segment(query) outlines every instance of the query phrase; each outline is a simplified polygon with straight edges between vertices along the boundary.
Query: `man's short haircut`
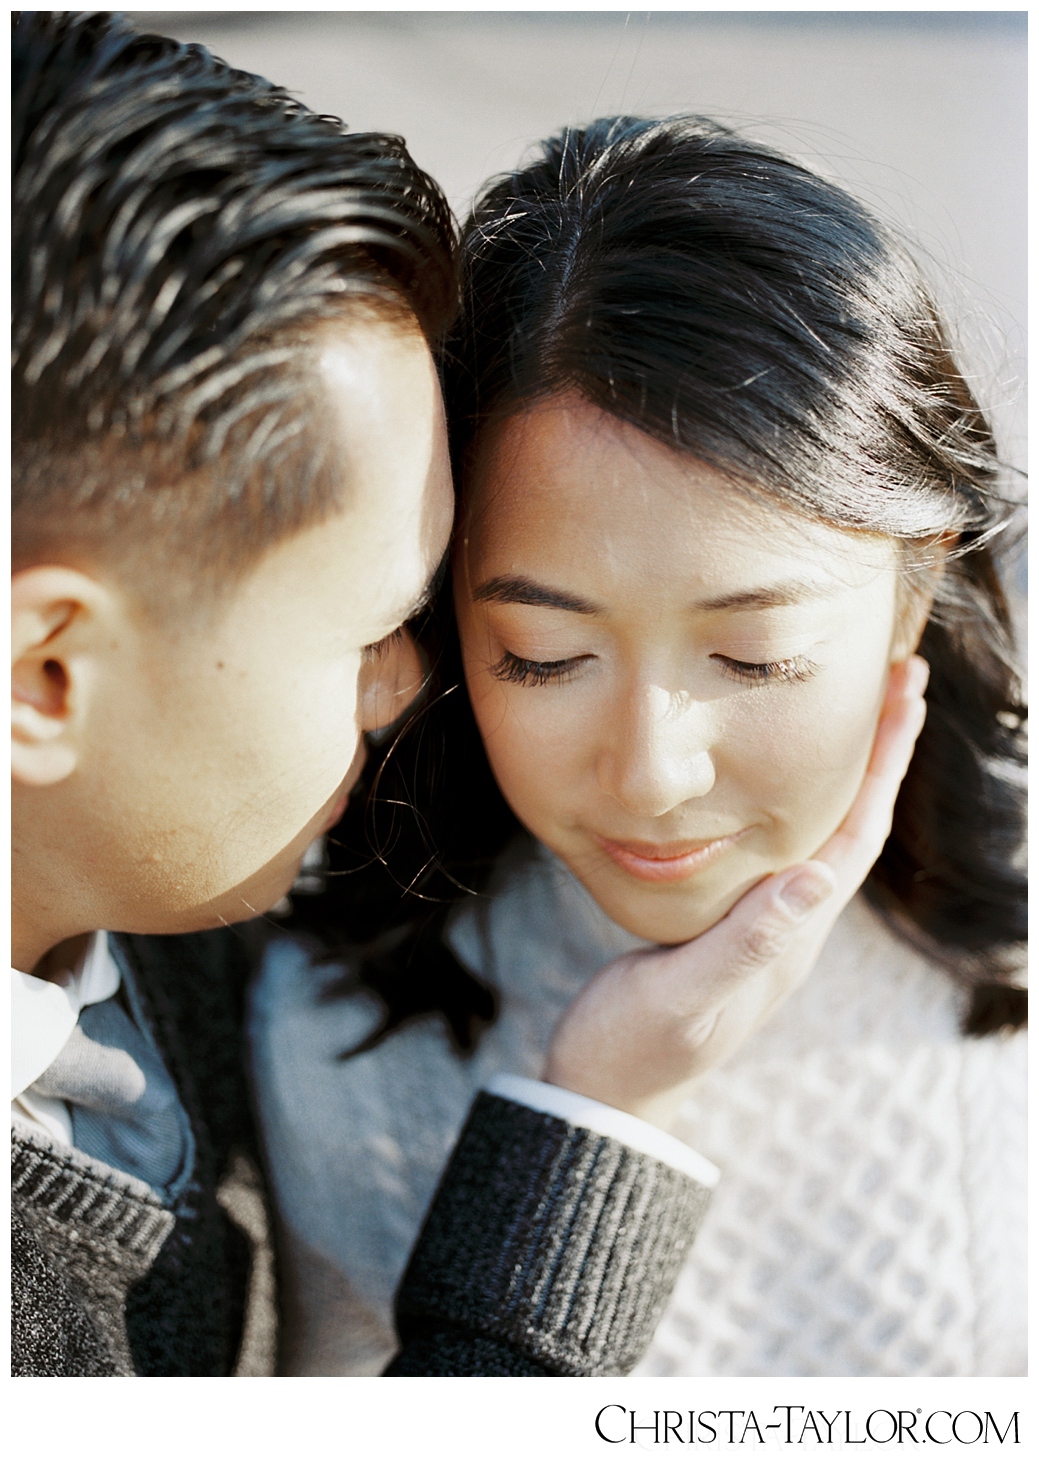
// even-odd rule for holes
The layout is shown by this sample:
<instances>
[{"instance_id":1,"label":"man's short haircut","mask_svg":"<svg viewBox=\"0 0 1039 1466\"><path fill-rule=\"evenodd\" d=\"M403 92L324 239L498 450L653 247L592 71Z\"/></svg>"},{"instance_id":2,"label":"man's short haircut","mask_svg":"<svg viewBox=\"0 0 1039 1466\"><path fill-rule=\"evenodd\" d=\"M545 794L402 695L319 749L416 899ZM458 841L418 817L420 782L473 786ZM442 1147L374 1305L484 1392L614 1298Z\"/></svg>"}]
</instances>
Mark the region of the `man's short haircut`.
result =
<instances>
[{"instance_id":1,"label":"man's short haircut","mask_svg":"<svg viewBox=\"0 0 1039 1466\"><path fill-rule=\"evenodd\" d=\"M421 327L432 344L445 332L456 305L454 224L439 186L415 165L399 137L349 133L339 119L317 115L264 79L230 68L203 48L140 32L110 13L22 12L13 17L13 340L14 540L16 565L65 545L119 555L132 543L183 547L195 562L234 571L252 562L267 546L338 508L341 473L335 473L324 402L313 381L314 337L328 323L370 312Z\"/></svg>"}]
</instances>

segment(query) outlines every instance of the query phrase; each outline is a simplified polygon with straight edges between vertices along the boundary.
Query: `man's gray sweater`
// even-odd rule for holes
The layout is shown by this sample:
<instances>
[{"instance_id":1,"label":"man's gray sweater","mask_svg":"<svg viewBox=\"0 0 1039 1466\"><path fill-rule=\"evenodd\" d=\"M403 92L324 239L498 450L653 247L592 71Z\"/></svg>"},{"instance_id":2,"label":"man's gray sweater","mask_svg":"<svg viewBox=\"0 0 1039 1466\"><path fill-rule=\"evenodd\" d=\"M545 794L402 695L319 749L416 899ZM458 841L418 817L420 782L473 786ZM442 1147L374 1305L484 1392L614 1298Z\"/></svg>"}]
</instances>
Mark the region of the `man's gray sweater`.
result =
<instances>
[{"instance_id":1,"label":"man's gray sweater","mask_svg":"<svg viewBox=\"0 0 1039 1466\"><path fill-rule=\"evenodd\" d=\"M147 1024L173 1079L193 1130L195 1158L191 1179L169 1206L146 1184L24 1126L13 1132L12 1372L17 1375L266 1375L278 1372L277 1242L249 1098L243 1051L243 1008L254 953L240 932L233 929L175 937L122 936L114 942L117 959L141 998ZM619 1143L497 1097L479 1095L418 1239L396 1303L402 1348L386 1372L395 1375L615 1375L630 1370L647 1346L710 1193L695 1180Z\"/></svg>"}]
</instances>

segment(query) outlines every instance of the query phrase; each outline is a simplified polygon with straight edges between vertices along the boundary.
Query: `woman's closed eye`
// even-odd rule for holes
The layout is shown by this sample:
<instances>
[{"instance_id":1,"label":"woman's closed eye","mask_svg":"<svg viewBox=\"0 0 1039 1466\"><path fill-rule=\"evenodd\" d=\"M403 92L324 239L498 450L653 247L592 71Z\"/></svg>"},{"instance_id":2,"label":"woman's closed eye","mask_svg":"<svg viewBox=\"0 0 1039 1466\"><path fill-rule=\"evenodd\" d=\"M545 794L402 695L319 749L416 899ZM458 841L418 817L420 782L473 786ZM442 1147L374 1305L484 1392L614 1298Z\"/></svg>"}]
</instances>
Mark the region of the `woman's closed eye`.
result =
<instances>
[{"instance_id":1,"label":"woman's closed eye","mask_svg":"<svg viewBox=\"0 0 1039 1466\"><path fill-rule=\"evenodd\" d=\"M785 659L758 663L741 661L715 652L710 659L721 665L726 674L741 683L752 684L783 682L805 682L818 672L819 667L804 655Z\"/></svg>"},{"instance_id":2,"label":"woman's closed eye","mask_svg":"<svg viewBox=\"0 0 1039 1466\"><path fill-rule=\"evenodd\" d=\"M550 661L523 658L506 650L499 660L488 670L499 681L533 687L569 682L581 665L592 659L588 654ZM717 653L711 655L711 660L721 665L726 675L743 684L806 682L818 671L818 666L805 656L800 656L765 662L746 662Z\"/></svg>"},{"instance_id":3,"label":"woman's closed eye","mask_svg":"<svg viewBox=\"0 0 1039 1466\"><path fill-rule=\"evenodd\" d=\"M498 680L526 686L542 686L552 683L562 683L570 680L580 665L591 659L587 654L555 661L539 661L519 657L506 650L497 663L490 667L490 674Z\"/></svg>"}]
</instances>

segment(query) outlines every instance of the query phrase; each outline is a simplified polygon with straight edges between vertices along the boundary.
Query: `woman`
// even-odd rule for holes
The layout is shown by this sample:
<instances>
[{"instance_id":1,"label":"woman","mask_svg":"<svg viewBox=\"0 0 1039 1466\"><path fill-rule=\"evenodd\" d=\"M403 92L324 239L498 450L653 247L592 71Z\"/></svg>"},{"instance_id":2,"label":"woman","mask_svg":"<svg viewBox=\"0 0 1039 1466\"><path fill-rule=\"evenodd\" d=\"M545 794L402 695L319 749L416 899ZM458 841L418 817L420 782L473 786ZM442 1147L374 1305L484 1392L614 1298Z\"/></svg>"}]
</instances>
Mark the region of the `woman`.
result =
<instances>
[{"instance_id":1,"label":"woman","mask_svg":"<svg viewBox=\"0 0 1039 1466\"><path fill-rule=\"evenodd\" d=\"M700 940L771 873L830 851L867 772L885 699L914 673L916 647L929 666L928 713L881 855L798 992L748 998L763 1026L735 1053L738 1012L703 1019L706 1059L698 1086L660 1084L650 1105L589 1073L582 1091L665 1124L722 1168L718 1193L642 1372L685 1374L1012 1374L1021 1372L1021 1044L1004 1036L1024 1022L1013 949L1022 939L1020 707L1007 610L989 543L1010 517L990 430L953 362L937 312L912 262L853 199L796 165L704 121L611 119L550 141L533 163L488 188L467 226L463 316L444 357L460 502L453 570L457 639L445 590L424 631L439 690L371 777L371 798L339 832L346 860L363 861L362 812L381 856L354 911L338 910L340 929L369 947L333 981L286 943L271 949L255 1021L258 1065L272 1071L331 1023L349 1060L314 1069L314 1104L367 1117L353 1136L352 1181L367 1167L369 1195L341 1201L339 1265L357 1298L358 1372L370 1372L393 1347L385 1325L396 1279L469 1096L498 1067L539 1075L556 1019L602 963L618 959L613 1003L636 1002L638 949ZM401 884L415 915L402 925Z\"/></svg>"}]
</instances>

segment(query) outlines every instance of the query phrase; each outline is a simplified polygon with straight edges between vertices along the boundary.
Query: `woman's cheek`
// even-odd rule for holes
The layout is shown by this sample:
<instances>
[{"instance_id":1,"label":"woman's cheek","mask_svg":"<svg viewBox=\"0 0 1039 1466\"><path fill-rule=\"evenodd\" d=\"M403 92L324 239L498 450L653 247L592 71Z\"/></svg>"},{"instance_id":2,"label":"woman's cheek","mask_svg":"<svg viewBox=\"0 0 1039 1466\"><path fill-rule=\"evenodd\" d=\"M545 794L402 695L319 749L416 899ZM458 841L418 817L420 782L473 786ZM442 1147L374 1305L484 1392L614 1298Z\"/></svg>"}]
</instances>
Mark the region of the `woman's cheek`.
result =
<instances>
[{"instance_id":1,"label":"woman's cheek","mask_svg":"<svg viewBox=\"0 0 1039 1466\"><path fill-rule=\"evenodd\" d=\"M554 705L551 693L538 695L541 690L513 689L487 676L486 682L470 687L474 713L493 774L506 799L518 817L536 833L545 832L563 813L566 790L575 788L575 766L579 756L580 730L566 710Z\"/></svg>"},{"instance_id":2,"label":"woman's cheek","mask_svg":"<svg viewBox=\"0 0 1039 1466\"><path fill-rule=\"evenodd\" d=\"M753 801L766 815L776 856L789 861L807 858L834 832L844 818L860 786L871 750L884 690L869 676L857 681L843 677L838 679L820 678L807 696L790 698L768 710L732 744L733 774L746 788L753 785Z\"/></svg>"}]
</instances>

